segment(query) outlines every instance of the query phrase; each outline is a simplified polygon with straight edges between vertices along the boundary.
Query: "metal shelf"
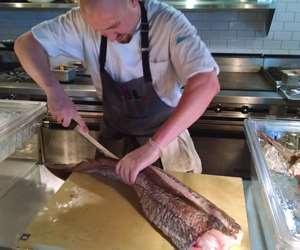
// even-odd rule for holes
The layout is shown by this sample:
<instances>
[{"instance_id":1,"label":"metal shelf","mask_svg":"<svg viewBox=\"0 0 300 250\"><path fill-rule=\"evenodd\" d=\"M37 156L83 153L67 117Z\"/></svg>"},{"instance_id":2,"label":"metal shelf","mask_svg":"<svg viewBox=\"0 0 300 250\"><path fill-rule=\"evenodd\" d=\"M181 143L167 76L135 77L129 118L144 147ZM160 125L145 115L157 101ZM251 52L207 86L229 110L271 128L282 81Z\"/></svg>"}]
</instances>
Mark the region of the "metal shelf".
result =
<instances>
[{"instance_id":1,"label":"metal shelf","mask_svg":"<svg viewBox=\"0 0 300 250\"><path fill-rule=\"evenodd\" d=\"M189 10L210 9L215 10L220 9L220 10L224 9L241 10L273 9L275 9L274 1L270 0L165 0L167 1L162 1L168 3L178 9L183 10Z\"/></svg>"},{"instance_id":2,"label":"metal shelf","mask_svg":"<svg viewBox=\"0 0 300 250\"><path fill-rule=\"evenodd\" d=\"M50 3L33 3L15 2L1 2L0 5L0 9L70 9L77 6L77 4L71 3L58 2Z\"/></svg>"},{"instance_id":3,"label":"metal shelf","mask_svg":"<svg viewBox=\"0 0 300 250\"><path fill-rule=\"evenodd\" d=\"M251 10L264 9L275 9L274 1L270 0L161 0L173 6L178 9L183 10L189 10L210 9L214 10L221 9ZM53 9L68 9L76 6L79 4L75 3L66 2L60 1L55 2L47 3L40 3L18 2L0 2L0 8L15 8L42 9L46 8Z\"/></svg>"}]
</instances>

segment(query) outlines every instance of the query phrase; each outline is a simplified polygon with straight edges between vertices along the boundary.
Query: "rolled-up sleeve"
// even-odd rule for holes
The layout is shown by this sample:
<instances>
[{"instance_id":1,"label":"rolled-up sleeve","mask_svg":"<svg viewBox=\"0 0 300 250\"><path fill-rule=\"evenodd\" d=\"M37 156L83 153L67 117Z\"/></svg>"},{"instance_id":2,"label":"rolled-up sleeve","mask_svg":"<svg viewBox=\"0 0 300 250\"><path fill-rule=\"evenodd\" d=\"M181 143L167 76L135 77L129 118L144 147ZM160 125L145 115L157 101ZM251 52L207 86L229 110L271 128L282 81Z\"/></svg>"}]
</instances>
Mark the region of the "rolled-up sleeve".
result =
<instances>
[{"instance_id":1,"label":"rolled-up sleeve","mask_svg":"<svg viewBox=\"0 0 300 250\"><path fill-rule=\"evenodd\" d=\"M210 72L214 70L218 73L219 69L217 64L203 41L200 38L194 26L193 27L183 14L177 14L176 17L173 17L172 26L172 31L170 37L170 51L172 63L175 69L177 74L181 80L183 84L192 76L198 73Z\"/></svg>"},{"instance_id":2,"label":"rolled-up sleeve","mask_svg":"<svg viewBox=\"0 0 300 250\"><path fill-rule=\"evenodd\" d=\"M62 15L50 20L45 21L33 27L31 31L35 39L39 42L49 55L54 57L60 55L64 55L69 56L80 59L83 59L83 38L84 24L81 18L80 13L78 8L75 8Z\"/></svg>"}]
</instances>

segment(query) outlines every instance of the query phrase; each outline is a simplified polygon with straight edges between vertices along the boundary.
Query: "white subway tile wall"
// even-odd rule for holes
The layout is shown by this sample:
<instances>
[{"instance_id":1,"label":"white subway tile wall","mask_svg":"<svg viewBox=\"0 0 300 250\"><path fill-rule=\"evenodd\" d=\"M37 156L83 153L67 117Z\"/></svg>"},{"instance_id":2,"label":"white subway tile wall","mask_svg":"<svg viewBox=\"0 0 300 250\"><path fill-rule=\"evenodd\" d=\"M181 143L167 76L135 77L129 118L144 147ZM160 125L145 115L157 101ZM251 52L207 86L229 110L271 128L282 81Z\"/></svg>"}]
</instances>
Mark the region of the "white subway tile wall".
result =
<instances>
[{"instance_id":1,"label":"white subway tile wall","mask_svg":"<svg viewBox=\"0 0 300 250\"><path fill-rule=\"evenodd\" d=\"M246 53L281 54L300 55L300 0L276 0L276 8L275 13L269 34L266 37L263 23L267 15L262 11L249 12L243 11L202 11L197 13L193 12L185 12L186 16L197 29L201 37L206 43L212 52L225 53ZM32 10L20 9L8 10L2 9L0 12L0 39L13 39L22 33L28 30L35 24L63 13L66 10Z\"/></svg>"},{"instance_id":2,"label":"white subway tile wall","mask_svg":"<svg viewBox=\"0 0 300 250\"><path fill-rule=\"evenodd\" d=\"M14 39L21 34L29 30L33 26L43 21L54 17L60 14L65 12L67 10L59 10L47 9L41 10L19 9L0 9L0 40L9 39Z\"/></svg>"},{"instance_id":3,"label":"white subway tile wall","mask_svg":"<svg viewBox=\"0 0 300 250\"><path fill-rule=\"evenodd\" d=\"M223 53L279 54L294 55L300 55L300 0L276 0L275 4L276 8L269 34L266 36L263 24L267 15L262 11L249 12L241 11L214 11L206 12L202 11L198 13L189 12L185 12L186 16L197 29L201 37L206 43L212 52Z\"/></svg>"}]
</instances>

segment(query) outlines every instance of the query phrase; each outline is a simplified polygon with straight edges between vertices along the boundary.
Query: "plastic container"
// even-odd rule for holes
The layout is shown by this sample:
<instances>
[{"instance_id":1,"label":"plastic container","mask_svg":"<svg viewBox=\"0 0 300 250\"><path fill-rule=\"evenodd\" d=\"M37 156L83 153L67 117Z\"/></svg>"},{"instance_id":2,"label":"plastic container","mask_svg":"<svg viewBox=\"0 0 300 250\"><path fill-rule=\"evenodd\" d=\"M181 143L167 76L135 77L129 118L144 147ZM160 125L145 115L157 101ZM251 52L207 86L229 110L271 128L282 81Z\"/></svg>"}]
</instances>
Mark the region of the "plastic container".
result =
<instances>
[{"instance_id":1,"label":"plastic container","mask_svg":"<svg viewBox=\"0 0 300 250\"><path fill-rule=\"evenodd\" d=\"M299 184L296 177L287 175L283 173L279 173L271 169L267 162L263 148L263 140L257 136L257 132L260 131L273 138L279 139L290 133L300 133L300 121L290 120L251 119L246 119L245 124L246 137L250 149L253 161L252 177L251 182L251 188L256 208L259 216L265 239L266 249L300 249L300 193Z\"/></svg>"},{"instance_id":2,"label":"plastic container","mask_svg":"<svg viewBox=\"0 0 300 250\"><path fill-rule=\"evenodd\" d=\"M49 195L45 189L46 187L41 183L40 168L35 161L22 160L6 159L0 163L0 222L0 249L16 249L17 240L25 228L33 219L41 208L44 206Z\"/></svg>"},{"instance_id":3,"label":"plastic container","mask_svg":"<svg viewBox=\"0 0 300 250\"><path fill-rule=\"evenodd\" d=\"M46 111L46 103L42 102L21 101L9 100L0 100L0 162L12 154L18 148L22 147L23 144L36 133L41 124L41 121Z\"/></svg>"}]
</instances>

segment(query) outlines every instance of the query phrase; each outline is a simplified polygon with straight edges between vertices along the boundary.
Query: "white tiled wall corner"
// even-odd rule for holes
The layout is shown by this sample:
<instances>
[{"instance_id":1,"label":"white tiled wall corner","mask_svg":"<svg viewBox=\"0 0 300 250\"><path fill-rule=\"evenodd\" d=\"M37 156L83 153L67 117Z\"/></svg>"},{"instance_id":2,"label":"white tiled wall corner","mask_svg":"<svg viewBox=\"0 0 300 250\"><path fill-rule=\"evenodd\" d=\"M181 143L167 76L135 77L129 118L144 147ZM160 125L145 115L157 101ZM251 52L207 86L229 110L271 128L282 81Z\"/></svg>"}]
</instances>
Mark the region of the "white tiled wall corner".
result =
<instances>
[{"instance_id":1,"label":"white tiled wall corner","mask_svg":"<svg viewBox=\"0 0 300 250\"><path fill-rule=\"evenodd\" d=\"M212 52L227 53L253 53L276 54L289 54L300 55L300 0L276 0L276 10L269 34L265 36L264 23L265 15L263 11L248 12L242 11L216 11L184 12L193 25L197 28L202 39L205 41ZM6 10L4 9L0 11L0 39L13 39L22 33L28 30L34 25L42 21L57 16L67 10L48 10L44 11L38 10Z\"/></svg>"},{"instance_id":2,"label":"white tiled wall corner","mask_svg":"<svg viewBox=\"0 0 300 250\"><path fill-rule=\"evenodd\" d=\"M202 39L205 41L212 52L229 53L253 53L276 54L287 54L300 55L300 0L276 0L276 8L269 34L266 37L263 22L266 15L261 11L251 12L225 11L218 13L218 11L209 14L205 12L193 13L185 13L193 25L197 28ZM212 28L201 29L201 22L204 22L206 27L210 27L210 23ZM218 22L222 22L222 26L213 26L217 18ZM224 26L224 30L220 28ZM218 27L215 29L212 27Z\"/></svg>"}]
</instances>

